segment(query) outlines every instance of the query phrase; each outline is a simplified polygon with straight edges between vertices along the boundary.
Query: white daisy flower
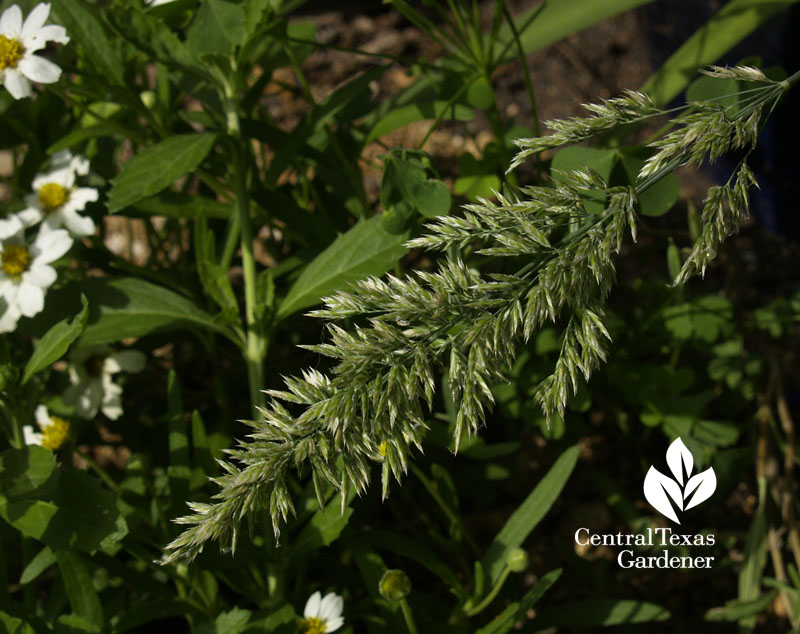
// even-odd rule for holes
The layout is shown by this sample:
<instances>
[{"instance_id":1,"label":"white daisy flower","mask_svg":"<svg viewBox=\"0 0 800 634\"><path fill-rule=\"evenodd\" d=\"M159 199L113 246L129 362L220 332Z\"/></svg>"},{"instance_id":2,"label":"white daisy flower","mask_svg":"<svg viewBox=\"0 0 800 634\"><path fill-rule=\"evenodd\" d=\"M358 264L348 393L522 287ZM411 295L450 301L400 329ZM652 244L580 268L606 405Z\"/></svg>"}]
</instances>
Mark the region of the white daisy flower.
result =
<instances>
[{"instance_id":1,"label":"white daisy flower","mask_svg":"<svg viewBox=\"0 0 800 634\"><path fill-rule=\"evenodd\" d=\"M9 332L14 330L20 316L32 317L43 310L45 290L56 281L56 270L49 264L60 258L69 250L73 243L68 233L63 230L57 230L44 234L39 234L30 246L25 246L22 233L2 241L0 248L0 293L6 305L4 314L0 317L0 332Z\"/></svg>"},{"instance_id":2,"label":"white daisy flower","mask_svg":"<svg viewBox=\"0 0 800 634\"><path fill-rule=\"evenodd\" d=\"M343 598L331 592L323 598L318 590L310 596L305 606L304 617L300 622L300 632L307 634L328 634L340 628L345 623L342 616L343 608Z\"/></svg>"},{"instance_id":3,"label":"white daisy flower","mask_svg":"<svg viewBox=\"0 0 800 634\"><path fill-rule=\"evenodd\" d=\"M147 355L135 350L126 350L113 353L108 346L91 346L78 349L71 354L71 363L69 369L69 377L70 385L64 394L64 402L76 406L76 415L86 419L93 419L100 410L109 419L116 420L123 414L121 402L122 387L113 382L113 375L121 372L136 373L144 369Z\"/></svg>"},{"instance_id":4,"label":"white daisy flower","mask_svg":"<svg viewBox=\"0 0 800 634\"><path fill-rule=\"evenodd\" d=\"M41 432L34 432L34 428L29 425L23 426L23 434L25 445L37 444L48 450L57 450L66 442L69 436L70 426L68 422L61 418L49 415L47 408L43 405L39 405L35 411L35 419Z\"/></svg>"},{"instance_id":5,"label":"white daisy flower","mask_svg":"<svg viewBox=\"0 0 800 634\"><path fill-rule=\"evenodd\" d=\"M63 226L78 237L94 234L95 224L92 218L81 216L76 212L84 210L87 203L96 201L99 196L97 189L82 187L75 187L76 176L85 176L89 170L89 161L81 156L74 156L67 150L53 156L50 171L37 175L32 182L34 193L26 197L27 208L0 221L0 240L41 222L40 232L44 233L57 229Z\"/></svg>"},{"instance_id":6,"label":"white daisy flower","mask_svg":"<svg viewBox=\"0 0 800 634\"><path fill-rule=\"evenodd\" d=\"M0 17L0 79L8 91L16 100L30 96L32 92L30 81L41 83L53 83L59 80L62 71L57 65L32 53L44 48L49 40L64 44L70 41L63 26L45 25L50 9L50 4L38 4L23 23L21 9L15 4L6 9Z\"/></svg>"}]
</instances>

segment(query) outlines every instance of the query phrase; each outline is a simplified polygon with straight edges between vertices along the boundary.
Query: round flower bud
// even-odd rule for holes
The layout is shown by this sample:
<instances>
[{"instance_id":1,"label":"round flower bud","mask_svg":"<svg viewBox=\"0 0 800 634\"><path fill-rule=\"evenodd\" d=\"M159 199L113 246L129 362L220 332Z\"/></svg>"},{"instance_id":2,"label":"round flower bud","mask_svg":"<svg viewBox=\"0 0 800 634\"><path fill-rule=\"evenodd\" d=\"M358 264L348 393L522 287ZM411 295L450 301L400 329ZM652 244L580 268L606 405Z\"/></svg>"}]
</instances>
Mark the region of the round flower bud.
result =
<instances>
[{"instance_id":1,"label":"round flower bud","mask_svg":"<svg viewBox=\"0 0 800 634\"><path fill-rule=\"evenodd\" d=\"M379 583L379 590L381 595L385 598L391 601L399 601L403 599L410 593L412 586L410 579L402 570L396 569L390 569L384 573Z\"/></svg>"},{"instance_id":2,"label":"round flower bud","mask_svg":"<svg viewBox=\"0 0 800 634\"><path fill-rule=\"evenodd\" d=\"M151 109L155 106L156 102L156 94L152 91L147 90L140 93L140 98L142 102L147 108Z\"/></svg>"},{"instance_id":3,"label":"round flower bud","mask_svg":"<svg viewBox=\"0 0 800 634\"><path fill-rule=\"evenodd\" d=\"M513 572L522 572L529 566L529 556L527 552L520 548L515 548L508 554L507 561L508 568Z\"/></svg>"}]
</instances>

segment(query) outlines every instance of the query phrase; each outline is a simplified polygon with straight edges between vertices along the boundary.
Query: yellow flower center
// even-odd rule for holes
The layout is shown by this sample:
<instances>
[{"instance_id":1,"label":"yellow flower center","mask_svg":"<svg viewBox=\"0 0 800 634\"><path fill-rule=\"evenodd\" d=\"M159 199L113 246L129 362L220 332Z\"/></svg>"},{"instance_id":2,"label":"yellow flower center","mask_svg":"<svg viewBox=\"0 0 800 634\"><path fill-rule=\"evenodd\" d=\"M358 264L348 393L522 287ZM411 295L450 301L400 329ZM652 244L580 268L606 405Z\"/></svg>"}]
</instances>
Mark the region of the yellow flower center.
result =
<instances>
[{"instance_id":1,"label":"yellow flower center","mask_svg":"<svg viewBox=\"0 0 800 634\"><path fill-rule=\"evenodd\" d=\"M379 454L383 457L385 458L387 449L387 445L386 441L382 441L384 442L381 442L378 448Z\"/></svg>"},{"instance_id":2,"label":"yellow flower center","mask_svg":"<svg viewBox=\"0 0 800 634\"><path fill-rule=\"evenodd\" d=\"M25 247L16 245L6 245L0 255L0 262L2 267L2 271L8 276L14 278L19 278L20 275L27 270L30 264L31 256Z\"/></svg>"},{"instance_id":3,"label":"yellow flower center","mask_svg":"<svg viewBox=\"0 0 800 634\"><path fill-rule=\"evenodd\" d=\"M51 424L42 429L42 448L50 450L57 450L65 443L69 436L70 426L68 422L61 418L57 417L51 417Z\"/></svg>"},{"instance_id":4,"label":"yellow flower center","mask_svg":"<svg viewBox=\"0 0 800 634\"><path fill-rule=\"evenodd\" d=\"M47 183L40 188L38 194L40 203L45 213L50 213L65 203L69 198L69 191L58 183Z\"/></svg>"},{"instance_id":5,"label":"yellow flower center","mask_svg":"<svg viewBox=\"0 0 800 634\"><path fill-rule=\"evenodd\" d=\"M325 634L327 630L325 622L321 619L317 617L309 617L300 621L300 632L304 634Z\"/></svg>"},{"instance_id":6,"label":"yellow flower center","mask_svg":"<svg viewBox=\"0 0 800 634\"><path fill-rule=\"evenodd\" d=\"M15 69L19 61L22 57L25 50L20 41L0 35L0 70L5 70L10 67Z\"/></svg>"}]
</instances>

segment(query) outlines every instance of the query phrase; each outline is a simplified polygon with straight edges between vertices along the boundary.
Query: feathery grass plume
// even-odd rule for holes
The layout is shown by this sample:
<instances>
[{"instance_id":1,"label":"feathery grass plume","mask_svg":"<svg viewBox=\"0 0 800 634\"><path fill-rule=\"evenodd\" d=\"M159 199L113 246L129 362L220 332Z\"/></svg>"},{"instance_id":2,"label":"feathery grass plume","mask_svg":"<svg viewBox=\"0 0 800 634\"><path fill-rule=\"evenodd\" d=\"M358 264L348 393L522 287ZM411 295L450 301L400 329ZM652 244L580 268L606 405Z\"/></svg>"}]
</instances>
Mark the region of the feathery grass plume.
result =
<instances>
[{"instance_id":1,"label":"feathery grass plume","mask_svg":"<svg viewBox=\"0 0 800 634\"><path fill-rule=\"evenodd\" d=\"M782 82L769 81L753 68L710 69L711 75L759 82L734 110L712 102L694 103L674 121L677 128L652 145L656 150L633 187L610 187L597 173L587 170L554 173L549 185L526 187L466 206L462 217L444 216L427 226L427 233L407 245L447 254L435 272L415 271L404 277L368 278L324 300L325 307L310 314L326 321L327 342L304 347L334 360L329 375L308 369L299 377L286 377L284 391L269 391L271 399L246 441L242 441L221 464L226 473L214 481L221 487L211 504L189 504L194 514L176 520L189 527L167 547L163 562L194 558L209 540L219 541L222 549L235 550L238 524L246 515L252 523L256 511L269 507L274 533L294 510L286 482L290 471L310 472L319 502L324 503L325 481L340 491L343 506L351 490L360 494L367 488L374 463L382 464L382 493L386 496L391 478L399 481L406 471L412 447L421 448L433 402L437 373L445 370L456 413L454 439L456 448L464 435L476 434L493 402L491 383L504 380L519 345L548 323L566 323L560 353L551 375L542 381L534 395L548 419L563 412L567 399L606 357L609 334L603 322L603 306L615 280L615 258L628 231L635 242L637 196L682 164L699 164L707 154L712 159L733 148L752 149L762 117L800 74ZM676 282L703 271L726 236L735 230L747 212L747 190L755 181L743 161L733 182L710 190L702 218L702 231ZM629 92L623 97L587 107L594 116L548 123L554 135L519 142L521 150L511 166L544 149L579 141L617 126L661 113L644 94ZM482 275L453 252L475 245L477 255L520 258L528 262L513 275ZM585 199L601 195L606 207L600 214L586 210ZM349 332L335 322L353 318L357 324Z\"/></svg>"}]
</instances>

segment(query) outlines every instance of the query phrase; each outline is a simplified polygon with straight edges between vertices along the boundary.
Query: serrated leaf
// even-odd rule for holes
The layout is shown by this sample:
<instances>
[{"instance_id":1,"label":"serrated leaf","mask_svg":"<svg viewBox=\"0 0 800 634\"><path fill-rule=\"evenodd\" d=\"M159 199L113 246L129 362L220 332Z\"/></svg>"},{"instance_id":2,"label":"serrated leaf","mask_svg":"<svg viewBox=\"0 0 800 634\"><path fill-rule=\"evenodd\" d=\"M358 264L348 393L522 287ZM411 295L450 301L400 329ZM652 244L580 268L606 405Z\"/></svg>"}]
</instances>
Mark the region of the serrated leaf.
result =
<instances>
[{"instance_id":1,"label":"serrated leaf","mask_svg":"<svg viewBox=\"0 0 800 634\"><path fill-rule=\"evenodd\" d=\"M94 67L98 74L117 84L122 84L123 66L108 38L101 22L95 14L90 5L82 0L58 0L54 5L54 10L59 22L66 28L70 38L77 42L82 48L86 58Z\"/></svg>"},{"instance_id":2,"label":"serrated leaf","mask_svg":"<svg viewBox=\"0 0 800 634\"><path fill-rule=\"evenodd\" d=\"M388 233L380 225L382 219L378 216L359 222L347 232L339 235L333 243L308 264L278 307L277 314L278 320L300 310L316 304L322 297L347 286L347 283L371 275L381 275L391 268L408 250L403 246L408 234L395 235Z\"/></svg>"},{"instance_id":3,"label":"serrated leaf","mask_svg":"<svg viewBox=\"0 0 800 634\"><path fill-rule=\"evenodd\" d=\"M123 166L119 174L114 180L108 196L108 208L110 213L114 213L149 196L153 195L168 187L180 178L197 168L212 148L216 135L212 133L198 133L173 136L141 151Z\"/></svg>"},{"instance_id":4,"label":"serrated leaf","mask_svg":"<svg viewBox=\"0 0 800 634\"><path fill-rule=\"evenodd\" d=\"M33 354L26 365L22 381L24 385L33 375L48 367L65 355L70 346L82 333L86 326L89 314L89 308L85 295L81 295L82 307L80 314L76 315L71 321L63 320L56 324L35 344Z\"/></svg>"}]
</instances>

